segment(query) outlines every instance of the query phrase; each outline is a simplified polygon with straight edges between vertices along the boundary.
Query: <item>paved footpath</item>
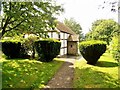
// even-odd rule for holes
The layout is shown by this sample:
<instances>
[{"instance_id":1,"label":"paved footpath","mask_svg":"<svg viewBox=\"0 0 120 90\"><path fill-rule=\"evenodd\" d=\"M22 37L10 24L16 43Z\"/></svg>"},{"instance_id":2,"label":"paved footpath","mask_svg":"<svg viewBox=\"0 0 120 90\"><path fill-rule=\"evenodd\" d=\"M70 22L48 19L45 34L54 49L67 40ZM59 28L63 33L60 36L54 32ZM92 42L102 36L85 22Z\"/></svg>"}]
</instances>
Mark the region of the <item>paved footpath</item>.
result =
<instances>
[{"instance_id":1,"label":"paved footpath","mask_svg":"<svg viewBox=\"0 0 120 90\"><path fill-rule=\"evenodd\" d=\"M79 59L75 57L67 57L65 58L61 58L59 59L65 60L65 61L58 71L55 75L48 83L44 89L47 88L73 88L73 84L74 72L74 63L76 59Z\"/></svg>"}]
</instances>

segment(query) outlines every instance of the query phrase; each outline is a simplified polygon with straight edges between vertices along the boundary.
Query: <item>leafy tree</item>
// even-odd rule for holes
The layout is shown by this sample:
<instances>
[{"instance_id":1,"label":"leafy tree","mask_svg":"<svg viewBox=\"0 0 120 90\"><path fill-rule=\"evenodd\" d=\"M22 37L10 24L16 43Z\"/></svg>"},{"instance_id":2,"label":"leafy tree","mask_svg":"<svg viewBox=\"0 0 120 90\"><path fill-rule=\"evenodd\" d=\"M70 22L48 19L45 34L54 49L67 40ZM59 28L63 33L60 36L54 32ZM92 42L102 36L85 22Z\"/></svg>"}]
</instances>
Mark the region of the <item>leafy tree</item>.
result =
<instances>
[{"instance_id":1,"label":"leafy tree","mask_svg":"<svg viewBox=\"0 0 120 90\"><path fill-rule=\"evenodd\" d=\"M13 32L22 33L33 33L37 34L44 33L45 30L48 29L54 29L55 25L55 17L53 16L60 14L61 11L63 11L63 8L61 6L57 5L56 5L55 1L51 0L42 0L39 2L2 2L2 4L3 12L4 12L1 19L0 36L1 36L0 39L5 33L9 32L9 33Z\"/></svg>"},{"instance_id":2,"label":"leafy tree","mask_svg":"<svg viewBox=\"0 0 120 90\"><path fill-rule=\"evenodd\" d=\"M65 19L64 22L66 26L67 26L73 31L77 34L79 35L79 41L82 41L84 37L82 32L82 28L81 28L80 24L75 21L74 18L69 18L71 19Z\"/></svg>"},{"instance_id":3,"label":"leafy tree","mask_svg":"<svg viewBox=\"0 0 120 90\"><path fill-rule=\"evenodd\" d=\"M113 38L112 36L112 41L111 41L109 46L108 49L109 47L109 52L113 54L113 58L118 61L120 60L120 41L119 40L120 36L114 36Z\"/></svg>"},{"instance_id":4,"label":"leafy tree","mask_svg":"<svg viewBox=\"0 0 120 90\"><path fill-rule=\"evenodd\" d=\"M115 60L120 61L120 45L119 47L120 41L119 43L120 39L119 41L120 35L120 28L119 30L120 26L119 24L118 24L117 29L113 30L112 35L110 39L112 39L109 46L109 51L112 52L113 56L115 59ZM113 1L109 0L108 1L104 1L104 2L101 6L100 4L100 8L105 9L107 7L109 7L108 11L109 10L114 13L119 15L120 11L120 6L119 5L120 1L118 0L111 0ZM118 15L118 23L119 23L120 18ZM89 36L88 34L87 37Z\"/></svg>"},{"instance_id":5,"label":"leafy tree","mask_svg":"<svg viewBox=\"0 0 120 90\"><path fill-rule=\"evenodd\" d=\"M90 29L89 32L85 34L85 40L87 41L88 40L92 40L93 39L92 36L92 31Z\"/></svg>"},{"instance_id":6,"label":"leafy tree","mask_svg":"<svg viewBox=\"0 0 120 90\"><path fill-rule=\"evenodd\" d=\"M95 30L96 27L99 26L102 21L104 21L102 18L101 20L97 20L93 23L92 24L92 29L88 31L90 32L86 33L85 38L87 39L85 40L89 40L93 39L93 35L92 34L93 30Z\"/></svg>"},{"instance_id":7,"label":"leafy tree","mask_svg":"<svg viewBox=\"0 0 120 90\"><path fill-rule=\"evenodd\" d=\"M119 26L117 22L116 22L111 19L107 19L109 20L101 19L103 20L98 20L94 22L92 26L92 30L87 34L86 35L87 40L88 39L103 40L107 42L109 45L109 43L111 40L113 35L115 35L119 33L120 33L120 31L118 27Z\"/></svg>"}]
</instances>

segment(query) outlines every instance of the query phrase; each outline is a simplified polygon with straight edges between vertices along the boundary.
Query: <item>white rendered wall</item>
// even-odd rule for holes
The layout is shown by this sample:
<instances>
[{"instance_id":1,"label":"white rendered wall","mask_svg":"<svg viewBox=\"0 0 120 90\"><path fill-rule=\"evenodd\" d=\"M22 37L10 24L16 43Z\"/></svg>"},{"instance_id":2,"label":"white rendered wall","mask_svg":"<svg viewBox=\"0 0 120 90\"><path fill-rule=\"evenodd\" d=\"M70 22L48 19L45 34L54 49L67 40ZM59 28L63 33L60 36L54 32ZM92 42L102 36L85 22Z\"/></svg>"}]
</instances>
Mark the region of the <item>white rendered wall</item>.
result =
<instances>
[{"instance_id":1,"label":"white rendered wall","mask_svg":"<svg viewBox=\"0 0 120 90\"><path fill-rule=\"evenodd\" d=\"M59 39L59 36L57 32L53 32L53 38L55 39Z\"/></svg>"},{"instance_id":2,"label":"white rendered wall","mask_svg":"<svg viewBox=\"0 0 120 90\"><path fill-rule=\"evenodd\" d=\"M67 40L69 36L69 34L61 32L60 31L60 36L61 46L60 55L64 55L67 54Z\"/></svg>"},{"instance_id":3,"label":"white rendered wall","mask_svg":"<svg viewBox=\"0 0 120 90\"><path fill-rule=\"evenodd\" d=\"M59 39L59 34L56 32L48 32L49 39L50 38Z\"/></svg>"}]
</instances>

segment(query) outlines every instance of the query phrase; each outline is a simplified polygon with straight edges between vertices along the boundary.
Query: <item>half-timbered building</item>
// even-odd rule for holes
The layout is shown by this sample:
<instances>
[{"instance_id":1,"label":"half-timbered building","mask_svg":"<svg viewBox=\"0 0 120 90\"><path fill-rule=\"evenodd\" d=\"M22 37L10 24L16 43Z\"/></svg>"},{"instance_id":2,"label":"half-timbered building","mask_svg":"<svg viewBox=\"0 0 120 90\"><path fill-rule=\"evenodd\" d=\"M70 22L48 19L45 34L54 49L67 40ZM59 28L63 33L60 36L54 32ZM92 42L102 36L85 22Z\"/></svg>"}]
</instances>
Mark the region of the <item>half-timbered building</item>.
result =
<instances>
[{"instance_id":1,"label":"half-timbered building","mask_svg":"<svg viewBox=\"0 0 120 90\"><path fill-rule=\"evenodd\" d=\"M80 35L75 34L75 32L74 32L68 27L63 24L64 23L58 22L57 25L56 30L54 30L48 31L48 34L49 38L53 38L61 41L61 43L60 56L67 55L65 54L73 55L77 55L78 53L78 46L79 38L78 40L79 36Z\"/></svg>"}]
</instances>

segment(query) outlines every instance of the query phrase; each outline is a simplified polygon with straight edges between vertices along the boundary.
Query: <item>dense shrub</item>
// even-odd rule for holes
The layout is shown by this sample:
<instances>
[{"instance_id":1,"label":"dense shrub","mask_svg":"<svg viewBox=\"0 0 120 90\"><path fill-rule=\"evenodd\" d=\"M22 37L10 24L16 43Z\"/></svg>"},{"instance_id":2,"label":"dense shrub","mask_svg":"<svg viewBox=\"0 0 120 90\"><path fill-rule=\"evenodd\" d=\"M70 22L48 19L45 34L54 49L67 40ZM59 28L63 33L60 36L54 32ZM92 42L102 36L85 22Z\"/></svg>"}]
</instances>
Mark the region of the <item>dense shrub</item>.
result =
<instances>
[{"instance_id":1,"label":"dense shrub","mask_svg":"<svg viewBox=\"0 0 120 90\"><path fill-rule=\"evenodd\" d=\"M20 54L20 50L21 44L20 42L12 41L3 41L2 44L2 52L7 56L9 57L7 58L18 58Z\"/></svg>"},{"instance_id":2,"label":"dense shrub","mask_svg":"<svg viewBox=\"0 0 120 90\"><path fill-rule=\"evenodd\" d=\"M35 42L35 47L39 57L39 60L43 62L49 62L53 60L53 58L55 58L60 52L60 48L61 44L58 40L50 39L43 39L45 40L40 40Z\"/></svg>"},{"instance_id":3,"label":"dense shrub","mask_svg":"<svg viewBox=\"0 0 120 90\"><path fill-rule=\"evenodd\" d=\"M20 41L16 40L3 40L1 41L2 43L2 52L9 58L23 58L27 57L27 52L26 54L25 50Z\"/></svg>"},{"instance_id":4,"label":"dense shrub","mask_svg":"<svg viewBox=\"0 0 120 90\"><path fill-rule=\"evenodd\" d=\"M119 36L114 36L112 39L111 43L110 43L109 48L110 54L111 52L113 54L113 58L118 61L120 60L120 41L119 40L120 36L118 37Z\"/></svg>"},{"instance_id":5,"label":"dense shrub","mask_svg":"<svg viewBox=\"0 0 120 90\"><path fill-rule=\"evenodd\" d=\"M24 35L25 38L23 43L22 44L28 54L29 55L33 58L35 58L35 50L34 45L35 41L39 39L39 37L33 34L29 34L28 36L26 33L27 37L25 36Z\"/></svg>"},{"instance_id":6,"label":"dense shrub","mask_svg":"<svg viewBox=\"0 0 120 90\"><path fill-rule=\"evenodd\" d=\"M87 62L87 63L92 65L96 64L96 63L100 57L106 50L106 42L102 41L94 40L90 41L84 41L79 44L79 49L82 55L85 59Z\"/></svg>"}]
</instances>

